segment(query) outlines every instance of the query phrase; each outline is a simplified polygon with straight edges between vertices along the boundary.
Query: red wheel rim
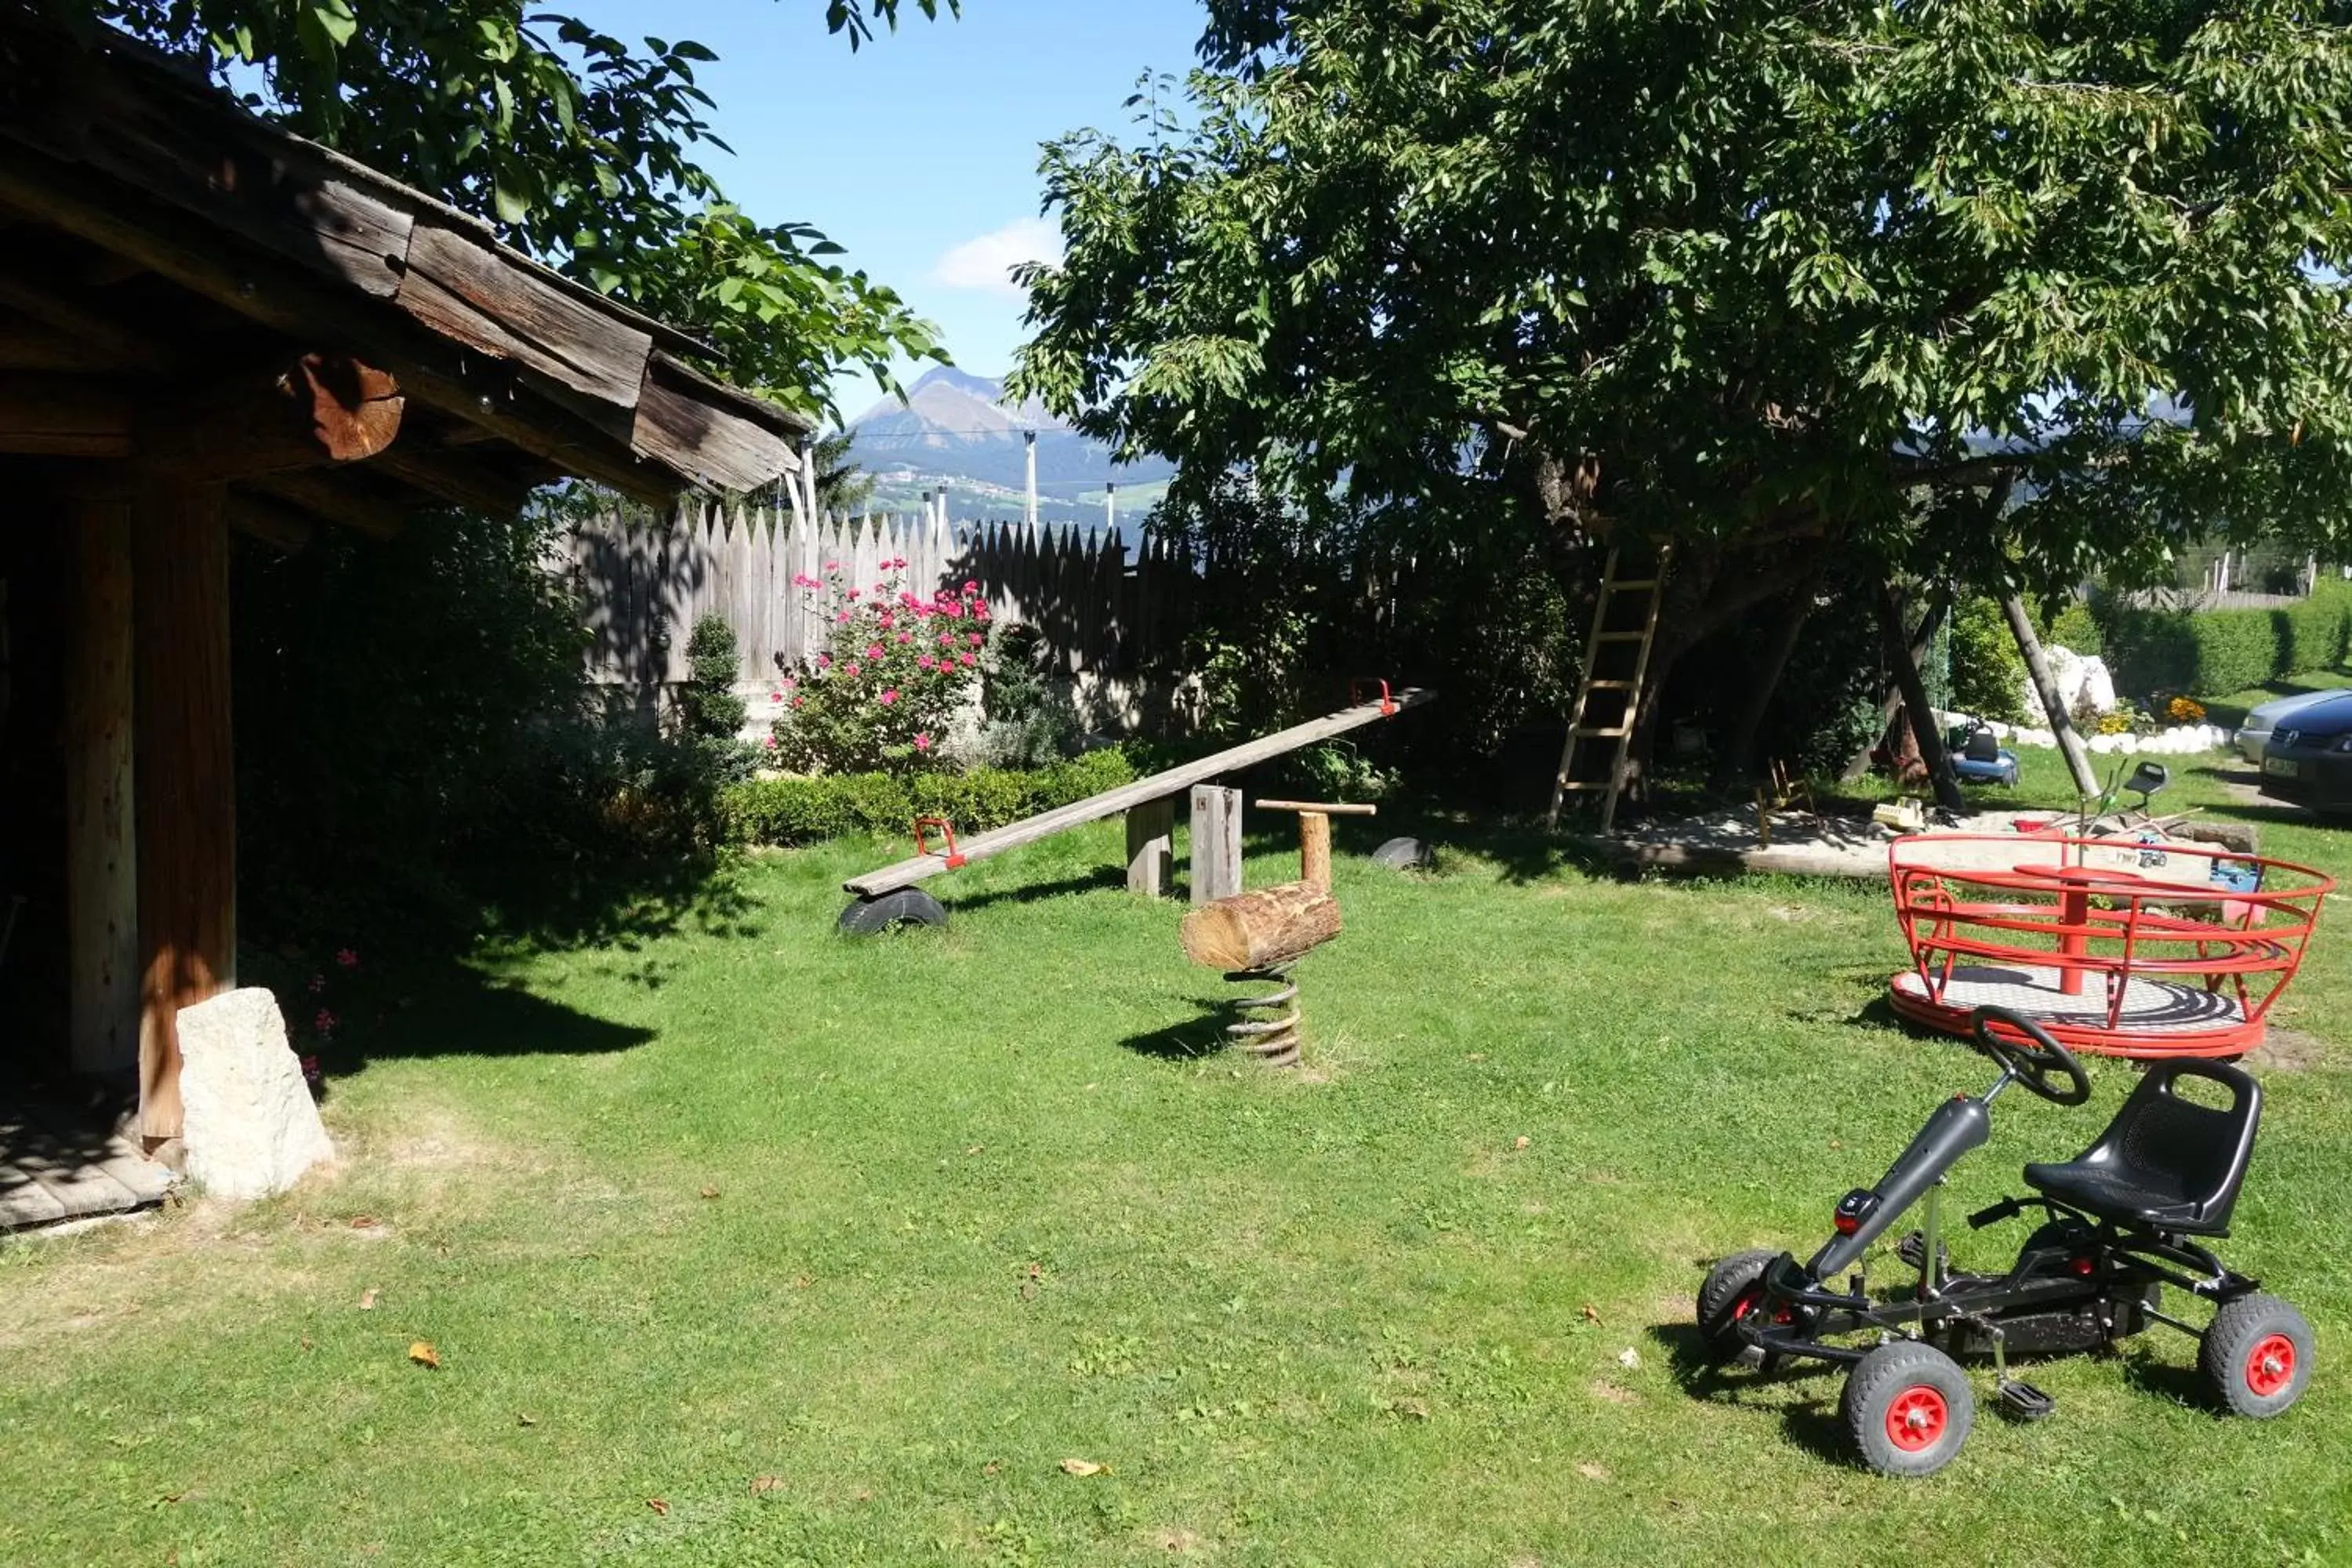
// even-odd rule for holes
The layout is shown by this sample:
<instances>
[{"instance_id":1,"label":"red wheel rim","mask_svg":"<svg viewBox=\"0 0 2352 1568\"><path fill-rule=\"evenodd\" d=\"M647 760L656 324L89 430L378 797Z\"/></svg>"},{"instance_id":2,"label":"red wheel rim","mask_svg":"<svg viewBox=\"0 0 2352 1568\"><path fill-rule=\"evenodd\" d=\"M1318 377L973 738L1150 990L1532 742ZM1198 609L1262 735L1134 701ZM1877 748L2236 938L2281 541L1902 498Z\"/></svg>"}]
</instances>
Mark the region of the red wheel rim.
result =
<instances>
[{"instance_id":1,"label":"red wheel rim","mask_svg":"<svg viewBox=\"0 0 2352 1568\"><path fill-rule=\"evenodd\" d=\"M2244 1366L2246 1386L2258 1397L2269 1398L2287 1388L2293 1383L2295 1364L2295 1348L2292 1340L2284 1334L2273 1333L2258 1342L2249 1352Z\"/></svg>"},{"instance_id":2,"label":"red wheel rim","mask_svg":"<svg viewBox=\"0 0 2352 1568\"><path fill-rule=\"evenodd\" d=\"M1756 1309L1761 1298L1762 1292L1760 1287L1752 1287L1736 1299L1731 1310L1731 1317L1735 1322L1746 1320Z\"/></svg>"},{"instance_id":3,"label":"red wheel rim","mask_svg":"<svg viewBox=\"0 0 2352 1568\"><path fill-rule=\"evenodd\" d=\"M1889 1405L1885 1423L1887 1437L1900 1450L1916 1453L1932 1447L1943 1436L1948 1422L1948 1408L1943 1394L1932 1385L1919 1384L1902 1390Z\"/></svg>"}]
</instances>

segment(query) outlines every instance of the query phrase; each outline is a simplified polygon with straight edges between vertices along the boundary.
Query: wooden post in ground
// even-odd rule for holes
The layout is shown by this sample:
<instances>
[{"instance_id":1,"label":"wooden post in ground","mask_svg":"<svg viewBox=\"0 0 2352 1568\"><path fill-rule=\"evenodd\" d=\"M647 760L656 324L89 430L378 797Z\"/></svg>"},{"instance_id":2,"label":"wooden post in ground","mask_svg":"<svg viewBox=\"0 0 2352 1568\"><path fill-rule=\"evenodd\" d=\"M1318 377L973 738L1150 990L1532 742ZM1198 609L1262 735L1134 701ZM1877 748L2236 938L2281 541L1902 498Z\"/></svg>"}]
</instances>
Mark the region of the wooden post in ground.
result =
<instances>
[{"instance_id":1,"label":"wooden post in ground","mask_svg":"<svg viewBox=\"0 0 2352 1568\"><path fill-rule=\"evenodd\" d=\"M1195 786L1191 793L1189 881L1191 903L1197 908L1243 890L1243 803L1241 791L1205 784Z\"/></svg>"},{"instance_id":2,"label":"wooden post in ground","mask_svg":"<svg viewBox=\"0 0 2352 1568\"><path fill-rule=\"evenodd\" d=\"M235 791L230 718L227 534L218 487L153 479L136 489L131 514L136 739L135 779L142 1023L140 1044L142 1137L151 1152L183 1131L176 1013L235 984Z\"/></svg>"},{"instance_id":3,"label":"wooden post in ground","mask_svg":"<svg viewBox=\"0 0 2352 1568\"><path fill-rule=\"evenodd\" d=\"M1964 813L1969 807L1960 791L1916 662L1905 640L1900 610L1890 584L1880 584L1874 608L1880 626L1883 648L1897 682L1908 722L1918 745L1940 806L1954 813Z\"/></svg>"},{"instance_id":4,"label":"wooden post in ground","mask_svg":"<svg viewBox=\"0 0 2352 1568\"><path fill-rule=\"evenodd\" d=\"M1278 800L1262 800L1255 803L1258 809L1294 812L1299 816L1301 840L1301 883L1327 893L1331 887L1331 839L1329 817L1333 815L1376 816L1376 806L1367 804L1311 803Z\"/></svg>"},{"instance_id":5,"label":"wooden post in ground","mask_svg":"<svg viewBox=\"0 0 2352 1568\"><path fill-rule=\"evenodd\" d=\"M1125 816L1128 859L1128 890L1146 897L1160 898L1168 891L1172 871L1174 800L1171 795L1130 806Z\"/></svg>"},{"instance_id":6,"label":"wooden post in ground","mask_svg":"<svg viewBox=\"0 0 2352 1568\"><path fill-rule=\"evenodd\" d=\"M2071 718L2020 595L2010 593L2001 599L2001 605L2049 722L2081 795L2096 796L2100 791L2084 743L2072 724Z\"/></svg>"},{"instance_id":7,"label":"wooden post in ground","mask_svg":"<svg viewBox=\"0 0 2352 1568\"><path fill-rule=\"evenodd\" d=\"M130 506L121 498L73 501L67 511L73 601L68 605L65 742L69 1058L77 1072L103 1073L131 1069L140 1060L141 988L133 763L133 589Z\"/></svg>"},{"instance_id":8,"label":"wooden post in ground","mask_svg":"<svg viewBox=\"0 0 2352 1568\"><path fill-rule=\"evenodd\" d=\"M1841 772L1841 782L1853 782L1869 770L1874 751L1880 744L1890 741L1890 732L1896 721L1902 700L1900 686L1890 679L1882 698L1876 731L1860 746ZM1908 644L1914 666L1930 647L1949 608L1949 593L1938 589Z\"/></svg>"}]
</instances>

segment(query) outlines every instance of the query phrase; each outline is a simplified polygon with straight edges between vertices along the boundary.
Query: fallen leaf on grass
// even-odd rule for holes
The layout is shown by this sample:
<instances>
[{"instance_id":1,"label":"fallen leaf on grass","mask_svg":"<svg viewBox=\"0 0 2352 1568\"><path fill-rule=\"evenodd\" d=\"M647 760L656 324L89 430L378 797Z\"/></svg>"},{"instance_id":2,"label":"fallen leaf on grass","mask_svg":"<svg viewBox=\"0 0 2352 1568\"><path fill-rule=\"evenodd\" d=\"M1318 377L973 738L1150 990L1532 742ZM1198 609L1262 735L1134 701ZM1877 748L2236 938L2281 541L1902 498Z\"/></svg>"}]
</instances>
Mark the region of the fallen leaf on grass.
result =
<instances>
[{"instance_id":1,"label":"fallen leaf on grass","mask_svg":"<svg viewBox=\"0 0 2352 1568\"><path fill-rule=\"evenodd\" d=\"M375 1308L379 1293L377 1288L369 1288L363 1291L358 1302L358 1309L362 1310L372 1310Z\"/></svg>"},{"instance_id":2,"label":"fallen leaf on grass","mask_svg":"<svg viewBox=\"0 0 2352 1568\"><path fill-rule=\"evenodd\" d=\"M1088 1477L1107 1472L1108 1467L1103 1464L1078 1458L1066 1458L1060 1462L1060 1468L1064 1472L1076 1477Z\"/></svg>"},{"instance_id":3,"label":"fallen leaf on grass","mask_svg":"<svg viewBox=\"0 0 2352 1568\"><path fill-rule=\"evenodd\" d=\"M656 1498L646 1500L646 1506L659 1516L667 1517L670 1511L670 1504L665 1500Z\"/></svg>"},{"instance_id":4,"label":"fallen leaf on grass","mask_svg":"<svg viewBox=\"0 0 2352 1568\"><path fill-rule=\"evenodd\" d=\"M1617 1358L1619 1364L1630 1370L1638 1370L1642 1363L1641 1357L1635 1349L1629 1346L1620 1352Z\"/></svg>"},{"instance_id":5,"label":"fallen leaf on grass","mask_svg":"<svg viewBox=\"0 0 2352 1568\"><path fill-rule=\"evenodd\" d=\"M1483 1061L1486 1058L1486 1053L1480 1052L1474 1052L1467 1055L1465 1059L1474 1062Z\"/></svg>"},{"instance_id":6,"label":"fallen leaf on grass","mask_svg":"<svg viewBox=\"0 0 2352 1568\"><path fill-rule=\"evenodd\" d=\"M1520 1135L1515 1139L1514 1148L1517 1150L1526 1150L1530 1146L1531 1141L1528 1135Z\"/></svg>"},{"instance_id":7,"label":"fallen leaf on grass","mask_svg":"<svg viewBox=\"0 0 2352 1568\"><path fill-rule=\"evenodd\" d=\"M965 1149L965 1153L969 1156L975 1156L983 1152L984 1145L975 1144Z\"/></svg>"},{"instance_id":8,"label":"fallen leaf on grass","mask_svg":"<svg viewBox=\"0 0 2352 1568\"><path fill-rule=\"evenodd\" d=\"M1602 1322L1601 1315L1591 1303L1584 1303L1580 1309L1581 1317L1586 1321L1597 1325Z\"/></svg>"},{"instance_id":9,"label":"fallen leaf on grass","mask_svg":"<svg viewBox=\"0 0 2352 1568\"><path fill-rule=\"evenodd\" d=\"M761 1495L780 1489L785 1485L784 1478L775 1475L761 1475L754 1479L750 1485L752 1495Z\"/></svg>"},{"instance_id":10,"label":"fallen leaf on grass","mask_svg":"<svg viewBox=\"0 0 2352 1568\"><path fill-rule=\"evenodd\" d=\"M375 1217L365 1213L352 1215L349 1222L349 1227L354 1229L363 1229L376 1227L381 1222Z\"/></svg>"},{"instance_id":11,"label":"fallen leaf on grass","mask_svg":"<svg viewBox=\"0 0 2352 1568\"><path fill-rule=\"evenodd\" d=\"M700 1191L699 1196L703 1199L708 1200L716 1199L720 1195L719 1189L715 1186L705 1186Z\"/></svg>"},{"instance_id":12,"label":"fallen leaf on grass","mask_svg":"<svg viewBox=\"0 0 2352 1568\"><path fill-rule=\"evenodd\" d=\"M429 1342L420 1340L411 1343L407 1354L412 1362L429 1368L439 1369L441 1363L437 1351Z\"/></svg>"},{"instance_id":13,"label":"fallen leaf on grass","mask_svg":"<svg viewBox=\"0 0 2352 1568\"><path fill-rule=\"evenodd\" d=\"M1596 1463L1588 1461L1579 1463L1576 1467L1577 1472L1585 1479L1594 1481L1604 1481L1610 1479L1610 1471L1604 1467Z\"/></svg>"},{"instance_id":14,"label":"fallen leaf on grass","mask_svg":"<svg viewBox=\"0 0 2352 1568\"><path fill-rule=\"evenodd\" d=\"M530 1414L518 1412L517 1418L519 1426L525 1427L530 1427L537 1425L537 1418Z\"/></svg>"},{"instance_id":15,"label":"fallen leaf on grass","mask_svg":"<svg viewBox=\"0 0 2352 1568\"><path fill-rule=\"evenodd\" d=\"M793 1281L794 1288L800 1289L806 1289L811 1288L814 1283L813 1277L804 1274L796 1277Z\"/></svg>"},{"instance_id":16,"label":"fallen leaf on grass","mask_svg":"<svg viewBox=\"0 0 2352 1568\"><path fill-rule=\"evenodd\" d=\"M990 1460L982 1467L982 1473L985 1476L992 1477L1000 1472L1003 1467L1001 1460Z\"/></svg>"}]
</instances>

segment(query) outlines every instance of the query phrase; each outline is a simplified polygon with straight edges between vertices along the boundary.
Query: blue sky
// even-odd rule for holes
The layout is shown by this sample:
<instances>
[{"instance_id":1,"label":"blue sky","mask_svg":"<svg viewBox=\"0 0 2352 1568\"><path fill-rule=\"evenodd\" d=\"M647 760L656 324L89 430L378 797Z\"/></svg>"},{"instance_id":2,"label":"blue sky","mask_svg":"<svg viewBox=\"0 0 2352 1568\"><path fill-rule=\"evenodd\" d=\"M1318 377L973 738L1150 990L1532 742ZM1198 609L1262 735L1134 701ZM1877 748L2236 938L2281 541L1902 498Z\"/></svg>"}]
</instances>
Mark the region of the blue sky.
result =
<instances>
[{"instance_id":1,"label":"blue sky","mask_svg":"<svg viewBox=\"0 0 2352 1568\"><path fill-rule=\"evenodd\" d=\"M1125 132L1129 112L1122 106L1142 69L1183 73L1203 21L1200 0L966 0L962 19L926 23L909 0L903 26L856 52L824 29L824 0L585 0L579 14L619 35L696 38L721 57L698 77L718 105L712 127L734 147L734 158L710 150L709 164L730 196L761 221L810 221L848 249L847 263L899 289L918 311L939 324L958 364L981 374L1002 375L1020 338L1021 298L1002 277L1004 266L1036 252L1052 230L1037 221L1039 143L1087 125ZM877 397L871 381L860 375L836 384L836 398L853 417Z\"/></svg>"}]
</instances>

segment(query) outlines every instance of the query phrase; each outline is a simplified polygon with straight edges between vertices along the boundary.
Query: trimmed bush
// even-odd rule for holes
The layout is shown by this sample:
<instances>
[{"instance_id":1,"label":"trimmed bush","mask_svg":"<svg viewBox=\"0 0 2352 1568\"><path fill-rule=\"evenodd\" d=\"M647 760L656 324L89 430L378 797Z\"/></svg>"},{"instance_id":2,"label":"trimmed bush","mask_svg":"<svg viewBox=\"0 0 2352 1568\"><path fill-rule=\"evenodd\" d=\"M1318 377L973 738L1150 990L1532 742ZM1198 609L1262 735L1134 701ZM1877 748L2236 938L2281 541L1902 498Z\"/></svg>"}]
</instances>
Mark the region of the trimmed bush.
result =
<instances>
[{"instance_id":1,"label":"trimmed bush","mask_svg":"<svg viewBox=\"0 0 2352 1568\"><path fill-rule=\"evenodd\" d=\"M1950 627L1950 686L1953 707L1982 719L2020 723L2027 718L2023 705L2026 668L2002 610L1990 598L1974 597L1958 605Z\"/></svg>"},{"instance_id":2,"label":"trimmed bush","mask_svg":"<svg viewBox=\"0 0 2352 1568\"><path fill-rule=\"evenodd\" d=\"M1035 770L975 769L969 773L898 775L877 773L838 773L752 781L727 788L718 800L721 834L732 845L787 847L854 835L906 836L917 816L944 816L962 834L977 833L1129 783L1141 774L1124 752L1114 747Z\"/></svg>"},{"instance_id":3,"label":"trimmed bush","mask_svg":"<svg viewBox=\"0 0 2352 1568\"><path fill-rule=\"evenodd\" d=\"M2352 633L2352 584L2323 580L2310 597L2292 606L2191 613L2139 609L2108 601L2103 606L2106 646L2121 688L2129 692L2183 691L2221 697L2302 672L2333 669L2343 662Z\"/></svg>"},{"instance_id":4,"label":"trimmed bush","mask_svg":"<svg viewBox=\"0 0 2352 1568\"><path fill-rule=\"evenodd\" d=\"M2081 656L2097 656L2103 654L2105 647L2103 634L2096 619L2086 604L2078 600L2068 603L2052 621L2043 637L2045 643L2064 647Z\"/></svg>"}]
</instances>

